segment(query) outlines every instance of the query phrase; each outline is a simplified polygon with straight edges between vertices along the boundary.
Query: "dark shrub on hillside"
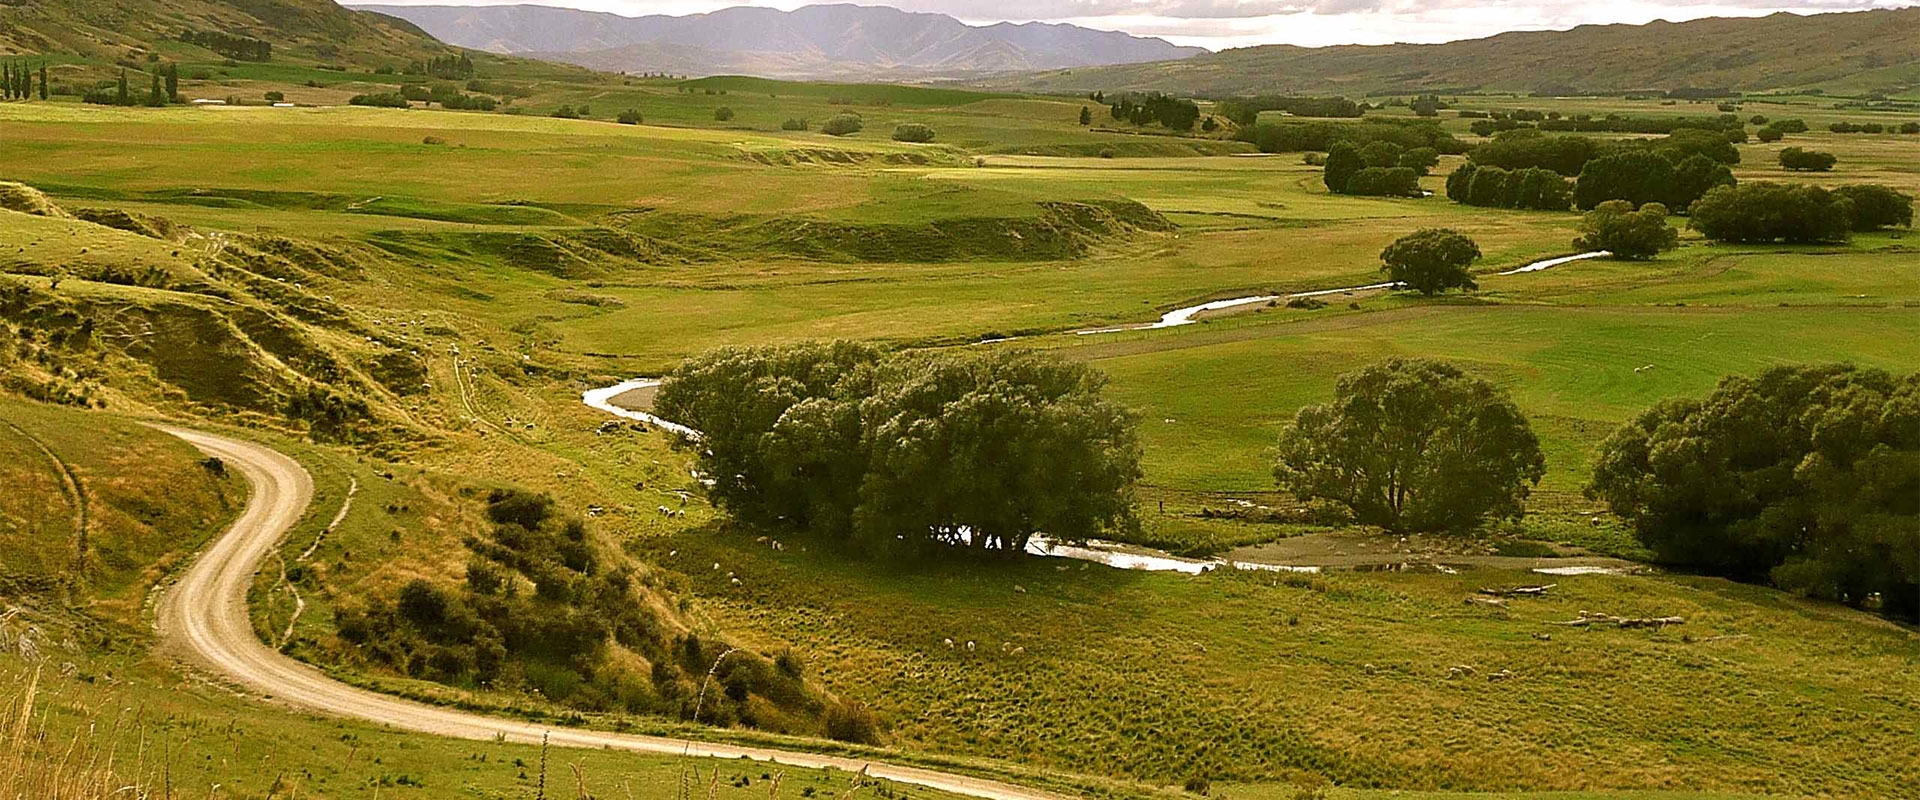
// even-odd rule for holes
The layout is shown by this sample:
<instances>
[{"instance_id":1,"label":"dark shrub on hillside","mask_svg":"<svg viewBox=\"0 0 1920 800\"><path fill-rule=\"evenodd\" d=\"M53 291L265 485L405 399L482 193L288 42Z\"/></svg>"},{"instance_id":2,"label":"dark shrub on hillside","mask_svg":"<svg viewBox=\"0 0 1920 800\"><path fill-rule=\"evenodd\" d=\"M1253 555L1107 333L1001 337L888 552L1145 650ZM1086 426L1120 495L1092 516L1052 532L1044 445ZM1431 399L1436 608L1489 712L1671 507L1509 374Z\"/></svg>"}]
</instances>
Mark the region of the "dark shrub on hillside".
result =
<instances>
[{"instance_id":1,"label":"dark shrub on hillside","mask_svg":"<svg viewBox=\"0 0 1920 800\"><path fill-rule=\"evenodd\" d=\"M849 113L842 113L830 118L821 128L821 132L834 136L846 136L861 132L864 127L863 119L857 114Z\"/></svg>"},{"instance_id":2,"label":"dark shrub on hillside","mask_svg":"<svg viewBox=\"0 0 1920 800\"><path fill-rule=\"evenodd\" d=\"M1878 605L1883 614L1920 621L1920 374L1899 375L1847 365L1776 367L1756 377L1726 377L1708 398L1666 400L1614 432L1602 445L1587 493L1633 523L1638 537L1664 562L1748 581L1763 582L1856 606Z\"/></svg>"},{"instance_id":3,"label":"dark shrub on hillside","mask_svg":"<svg viewBox=\"0 0 1920 800\"><path fill-rule=\"evenodd\" d=\"M1911 227L1913 218L1913 197L1886 186L1867 184L1836 187L1832 192L1850 203L1850 216L1853 230L1863 232L1889 227Z\"/></svg>"},{"instance_id":4,"label":"dark shrub on hillside","mask_svg":"<svg viewBox=\"0 0 1920 800\"><path fill-rule=\"evenodd\" d=\"M1798 147L1787 147L1780 152L1778 158L1782 168L1791 171L1817 171L1822 172L1831 170L1837 162L1837 157L1830 153L1806 150Z\"/></svg>"},{"instance_id":5,"label":"dark shrub on hillside","mask_svg":"<svg viewBox=\"0 0 1920 800\"><path fill-rule=\"evenodd\" d=\"M894 141L913 143L929 143L935 140L936 136L935 131L927 125L916 123L909 123L898 125L892 135Z\"/></svg>"},{"instance_id":6,"label":"dark shrub on hillside","mask_svg":"<svg viewBox=\"0 0 1920 800\"><path fill-rule=\"evenodd\" d=\"M715 110L713 116L716 121L723 122L729 122L734 120L736 115L734 110L729 107L720 107Z\"/></svg>"},{"instance_id":7,"label":"dark shrub on hillside","mask_svg":"<svg viewBox=\"0 0 1920 800\"><path fill-rule=\"evenodd\" d=\"M876 745L882 742L878 719L874 713L863 704L843 701L830 706L826 714L826 731L829 738L839 741L859 744Z\"/></svg>"},{"instance_id":8,"label":"dark shrub on hillside","mask_svg":"<svg viewBox=\"0 0 1920 800\"><path fill-rule=\"evenodd\" d=\"M620 113L616 118L617 124L632 125L639 125L644 121L643 116L637 109L629 109Z\"/></svg>"},{"instance_id":9,"label":"dark shrub on hillside","mask_svg":"<svg viewBox=\"0 0 1920 800\"><path fill-rule=\"evenodd\" d=\"M1717 187L1694 205L1689 226L1713 240L1734 243L1752 243L1778 241L1789 243L1825 243L1846 241L1853 226L1850 202L1841 196L1817 186L1758 182L1733 187Z\"/></svg>"},{"instance_id":10,"label":"dark shrub on hillside","mask_svg":"<svg viewBox=\"0 0 1920 800\"><path fill-rule=\"evenodd\" d=\"M794 118L783 121L781 128L785 131L806 131L810 129L809 121L803 118Z\"/></svg>"}]
</instances>

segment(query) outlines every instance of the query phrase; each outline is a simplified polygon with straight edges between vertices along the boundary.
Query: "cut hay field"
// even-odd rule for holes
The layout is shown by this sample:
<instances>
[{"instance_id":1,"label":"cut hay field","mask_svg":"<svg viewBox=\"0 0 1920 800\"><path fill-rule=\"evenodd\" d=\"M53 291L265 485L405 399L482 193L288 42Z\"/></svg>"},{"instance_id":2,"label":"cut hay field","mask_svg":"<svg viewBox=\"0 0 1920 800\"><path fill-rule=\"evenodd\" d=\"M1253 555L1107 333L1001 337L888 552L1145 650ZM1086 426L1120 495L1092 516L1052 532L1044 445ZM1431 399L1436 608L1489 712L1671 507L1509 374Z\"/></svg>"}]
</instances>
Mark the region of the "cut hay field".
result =
<instances>
[{"instance_id":1,"label":"cut hay field","mask_svg":"<svg viewBox=\"0 0 1920 800\"><path fill-rule=\"evenodd\" d=\"M898 348L1036 348L1095 364L1142 423L1141 541L1196 555L1338 530L1386 565L1421 559L1374 531L1209 516L1237 501L1277 504L1267 451L1299 407L1327 399L1338 374L1393 355L1445 358L1508 389L1542 438L1550 468L1527 521L1495 532L1511 553L1646 555L1621 524L1579 496L1600 440L1642 409L1772 365L1846 360L1906 372L1920 369L1920 256L1904 231L1862 234L1846 245L1727 247L1685 233L1682 249L1643 264L1590 259L1520 276L1496 273L1573 251L1578 215L1330 195L1299 154L1240 158L1235 143L1080 128L1078 100L919 88L527 76L521 115L337 107L106 109L67 103L0 103L0 179L31 185L65 214L0 213L0 285L27 308L0 321L5 366L36 392L81 386L105 411L0 401L0 546L9 575L55 573L74 534L70 504L39 443L63 454L114 518L87 602L126 630L116 651L63 653L80 671L47 691L57 728L104 720L130 707L181 732L183 795L278 797L528 796L537 781L538 748L441 741L273 712L198 682L146 649L143 592L233 510L245 491L131 416L238 427L302 460L317 481L314 506L253 588L261 635L346 680L422 696L623 729L691 731L679 721L554 702L514 687L445 686L342 654L334 612L393 597L410 580L461 586L491 487L517 486L551 494L687 632L771 655L792 647L820 687L879 712L891 756L1052 773L1126 797L1170 797L1195 778L1231 800L1327 798L1682 798L1895 796L1920 782L1920 634L1870 616L1760 588L1671 573L1551 577L1461 563L1462 572L1144 574L1041 559L950 565L851 562L734 526L701 499L686 451L580 405L580 394L720 346L846 337ZM1432 299L1377 292L1327 296L1321 308L1256 305L1173 328L1078 336L1210 300L1374 284L1385 245L1425 226L1460 228L1483 248L1477 293ZM1920 191L1920 138L1816 133L1742 147L1741 180L1872 181ZM576 762L593 797L677 798L686 763L591 752L551 755L549 792L572 784ZM1665 115L1707 112L1621 99L1466 98L1460 105ZM1585 610L1687 617L1686 626L1656 631L1584 631L1554 626ZM1478 587L1558 581L1554 593L1501 611L1461 603ZM1787 175L1772 166L1781 145L1833 150L1842 160L1832 175ZM778 127L854 108L869 120L866 133L843 139ZM761 769L722 765L719 798L766 793ZM775 798L837 796L846 779L788 776ZM356 399L376 421L359 440L321 426ZM1797 97L1760 113L1852 119L1825 99ZM894 121L935 126L936 145L889 142ZM561 104L591 104L589 121L541 116ZM0 654L0 680L28 675L32 663ZM1455 156L1422 184L1438 192ZM632 106L648 125L608 121Z\"/></svg>"}]
</instances>

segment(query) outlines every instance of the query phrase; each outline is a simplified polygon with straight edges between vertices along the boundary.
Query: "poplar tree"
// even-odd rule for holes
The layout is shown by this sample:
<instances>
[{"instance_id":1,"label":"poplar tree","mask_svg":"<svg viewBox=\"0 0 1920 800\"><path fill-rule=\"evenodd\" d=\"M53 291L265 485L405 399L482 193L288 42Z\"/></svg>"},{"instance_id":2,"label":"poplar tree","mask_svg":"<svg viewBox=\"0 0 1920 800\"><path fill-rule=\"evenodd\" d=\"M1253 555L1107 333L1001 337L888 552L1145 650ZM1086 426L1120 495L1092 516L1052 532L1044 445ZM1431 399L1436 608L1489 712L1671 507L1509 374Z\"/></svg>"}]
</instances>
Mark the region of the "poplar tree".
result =
<instances>
[{"instance_id":1,"label":"poplar tree","mask_svg":"<svg viewBox=\"0 0 1920 800\"><path fill-rule=\"evenodd\" d=\"M116 94L116 104L122 106L131 105L131 98L126 69L122 68L119 75Z\"/></svg>"}]
</instances>

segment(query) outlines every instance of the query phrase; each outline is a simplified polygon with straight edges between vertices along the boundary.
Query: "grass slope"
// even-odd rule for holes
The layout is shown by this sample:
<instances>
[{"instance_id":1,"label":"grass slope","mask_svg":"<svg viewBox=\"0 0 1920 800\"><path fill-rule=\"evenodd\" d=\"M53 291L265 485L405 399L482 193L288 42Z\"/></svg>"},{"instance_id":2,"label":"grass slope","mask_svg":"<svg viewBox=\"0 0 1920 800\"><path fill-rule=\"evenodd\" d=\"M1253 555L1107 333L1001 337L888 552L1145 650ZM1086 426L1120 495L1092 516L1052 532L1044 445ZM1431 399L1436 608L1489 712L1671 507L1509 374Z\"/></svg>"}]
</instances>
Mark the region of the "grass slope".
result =
<instances>
[{"instance_id":1,"label":"grass slope","mask_svg":"<svg viewBox=\"0 0 1920 800\"><path fill-rule=\"evenodd\" d=\"M1277 45L1230 50L1176 62L1085 68L1032 75L1006 83L1031 91L1070 92L1154 90L1218 96L1248 94L1319 93L1358 96L1370 93L1460 92L1478 90L1563 93L1710 87L1754 91L1813 86L1848 92L1909 88L1920 80L1920 9L1889 9L1855 13L1777 14L1762 18L1711 18L1679 23L1658 21L1642 25L1587 25L1564 31L1512 32L1486 38L1446 43L1311 48Z\"/></svg>"}]
</instances>

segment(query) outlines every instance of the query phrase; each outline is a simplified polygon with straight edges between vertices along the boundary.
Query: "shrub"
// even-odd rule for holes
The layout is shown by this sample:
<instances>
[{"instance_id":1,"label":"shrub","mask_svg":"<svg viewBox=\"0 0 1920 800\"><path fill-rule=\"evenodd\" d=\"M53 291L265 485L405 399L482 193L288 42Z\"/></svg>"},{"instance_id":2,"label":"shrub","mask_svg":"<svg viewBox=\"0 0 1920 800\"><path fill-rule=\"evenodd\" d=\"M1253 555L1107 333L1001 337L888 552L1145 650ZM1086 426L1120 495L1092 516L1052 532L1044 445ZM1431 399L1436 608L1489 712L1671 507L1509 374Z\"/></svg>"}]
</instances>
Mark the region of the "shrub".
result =
<instances>
[{"instance_id":1,"label":"shrub","mask_svg":"<svg viewBox=\"0 0 1920 800\"><path fill-rule=\"evenodd\" d=\"M1782 168L1791 171L1817 171L1822 172L1831 170L1837 161L1837 157L1830 153L1805 150L1799 147L1787 147L1780 152L1778 158Z\"/></svg>"},{"instance_id":2,"label":"shrub","mask_svg":"<svg viewBox=\"0 0 1920 800\"><path fill-rule=\"evenodd\" d=\"M410 104L408 100L400 95L391 93L381 93L377 94L363 94L350 97L349 105L391 108L409 108Z\"/></svg>"},{"instance_id":3,"label":"shrub","mask_svg":"<svg viewBox=\"0 0 1920 800\"><path fill-rule=\"evenodd\" d=\"M837 741L870 745L880 744L881 738L879 722L877 717L867 706L843 700L828 707L825 718L825 727L828 737Z\"/></svg>"},{"instance_id":4,"label":"shrub","mask_svg":"<svg viewBox=\"0 0 1920 800\"><path fill-rule=\"evenodd\" d=\"M892 135L894 141L913 143L929 143L935 140L935 131L927 125L916 123L907 123L897 126Z\"/></svg>"},{"instance_id":5,"label":"shrub","mask_svg":"<svg viewBox=\"0 0 1920 800\"><path fill-rule=\"evenodd\" d=\"M636 109L629 109L620 113L616 119L617 123L627 125L640 125L644 120L643 115Z\"/></svg>"},{"instance_id":6,"label":"shrub","mask_svg":"<svg viewBox=\"0 0 1920 800\"><path fill-rule=\"evenodd\" d=\"M1617 258L1625 260L1645 260L1678 247L1678 231L1667 224L1668 208L1658 203L1648 203L1637 210L1628 201L1609 201L1601 204L1584 216L1580 225L1582 236L1574 241L1573 246L1582 251L1609 251Z\"/></svg>"},{"instance_id":7,"label":"shrub","mask_svg":"<svg viewBox=\"0 0 1920 800\"><path fill-rule=\"evenodd\" d=\"M810 127L809 121L803 118L795 118L783 121L781 128L785 131L808 131Z\"/></svg>"},{"instance_id":8,"label":"shrub","mask_svg":"<svg viewBox=\"0 0 1920 800\"><path fill-rule=\"evenodd\" d=\"M729 122L735 119L735 111L729 107L719 107L714 112L713 117L716 121L723 122Z\"/></svg>"},{"instance_id":9,"label":"shrub","mask_svg":"<svg viewBox=\"0 0 1920 800\"><path fill-rule=\"evenodd\" d=\"M1303 407L1280 437L1275 475L1278 484L1301 500L1322 499L1345 506L1359 523L1378 525L1391 531L1465 531L1488 517L1511 518L1522 514L1522 502L1545 474L1545 459L1526 419L1503 390L1445 363L1420 359L1394 359L1341 375L1331 404Z\"/></svg>"},{"instance_id":10,"label":"shrub","mask_svg":"<svg viewBox=\"0 0 1920 800\"><path fill-rule=\"evenodd\" d=\"M1471 239L1453 229L1435 228L1419 230L1392 243L1381 253L1382 271L1391 281L1404 284L1407 288L1431 296L1453 288L1478 289L1469 271L1471 264L1482 256L1481 251Z\"/></svg>"},{"instance_id":11,"label":"shrub","mask_svg":"<svg viewBox=\"0 0 1920 800\"><path fill-rule=\"evenodd\" d=\"M277 91L268 91L264 93L264 99L273 103L285 102L285 96L283 92Z\"/></svg>"},{"instance_id":12,"label":"shrub","mask_svg":"<svg viewBox=\"0 0 1920 800\"><path fill-rule=\"evenodd\" d=\"M578 111L569 105L563 105L553 111L550 116L561 119L580 119L583 115Z\"/></svg>"},{"instance_id":13,"label":"shrub","mask_svg":"<svg viewBox=\"0 0 1920 800\"><path fill-rule=\"evenodd\" d=\"M1764 127L1757 131L1755 135L1758 140L1763 143L1767 143L1778 142L1784 138L1784 132L1775 127Z\"/></svg>"},{"instance_id":14,"label":"shrub","mask_svg":"<svg viewBox=\"0 0 1920 800\"><path fill-rule=\"evenodd\" d=\"M1843 197L1816 186L1757 182L1733 187L1716 187L1694 205L1690 227L1717 241L1736 243L1783 241L1789 243L1844 242L1852 229L1851 204Z\"/></svg>"},{"instance_id":15,"label":"shrub","mask_svg":"<svg viewBox=\"0 0 1920 800\"><path fill-rule=\"evenodd\" d=\"M821 127L822 132L829 135L839 137L848 136L861 132L864 128L863 120L858 114L850 113L842 113L830 118Z\"/></svg>"}]
</instances>

